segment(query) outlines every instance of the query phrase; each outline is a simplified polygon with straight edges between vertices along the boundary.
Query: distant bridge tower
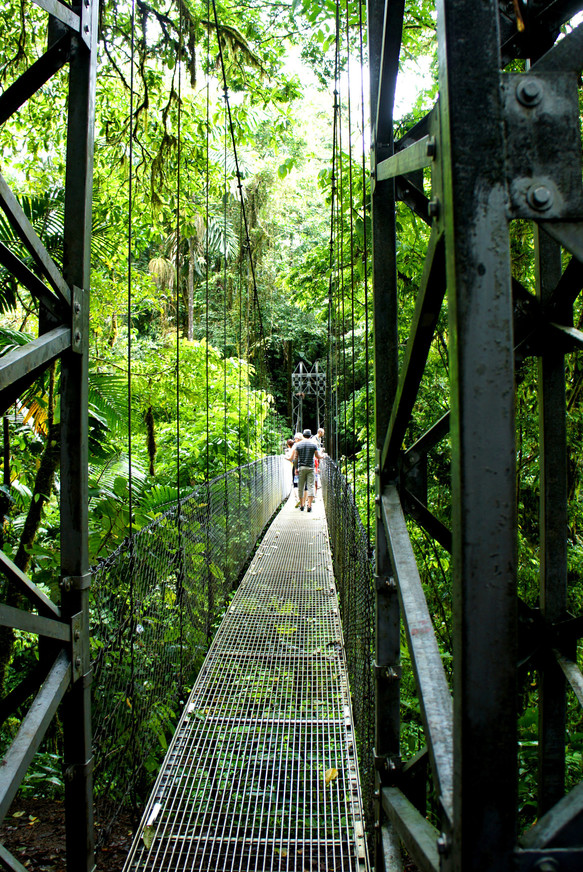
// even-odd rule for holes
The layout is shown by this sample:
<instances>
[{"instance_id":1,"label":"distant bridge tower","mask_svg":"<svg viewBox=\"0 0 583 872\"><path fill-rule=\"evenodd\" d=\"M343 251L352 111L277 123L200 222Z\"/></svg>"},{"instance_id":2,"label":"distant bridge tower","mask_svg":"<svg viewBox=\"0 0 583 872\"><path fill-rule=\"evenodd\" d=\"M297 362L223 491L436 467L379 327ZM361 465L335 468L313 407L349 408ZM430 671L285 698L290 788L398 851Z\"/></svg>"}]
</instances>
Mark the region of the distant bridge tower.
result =
<instances>
[{"instance_id":1,"label":"distant bridge tower","mask_svg":"<svg viewBox=\"0 0 583 872\"><path fill-rule=\"evenodd\" d=\"M319 361L315 362L312 367L306 362L300 360L292 376L292 426L295 432L302 432L304 428L303 421L304 400L314 396L316 405L316 427L323 426L326 389L326 373L319 368Z\"/></svg>"}]
</instances>

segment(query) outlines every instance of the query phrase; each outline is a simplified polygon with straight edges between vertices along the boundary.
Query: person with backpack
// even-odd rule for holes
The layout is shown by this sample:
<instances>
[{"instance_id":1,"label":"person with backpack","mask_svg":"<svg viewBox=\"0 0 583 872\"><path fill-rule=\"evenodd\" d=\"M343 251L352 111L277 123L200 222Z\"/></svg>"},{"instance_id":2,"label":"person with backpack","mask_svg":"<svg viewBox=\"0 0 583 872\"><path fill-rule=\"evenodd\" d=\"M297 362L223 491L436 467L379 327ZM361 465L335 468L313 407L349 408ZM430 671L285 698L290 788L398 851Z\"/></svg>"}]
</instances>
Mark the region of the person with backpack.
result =
<instances>
[{"instance_id":1,"label":"person with backpack","mask_svg":"<svg viewBox=\"0 0 583 872\"><path fill-rule=\"evenodd\" d=\"M307 485L307 511L311 513L314 496L315 464L314 461L316 457L319 461L323 457L320 453L316 444L312 439L312 434L310 428L303 431L303 440L297 443L292 453L291 458L294 463L297 459L298 471L298 485L300 500L300 511L304 511L304 505L306 498L306 494L303 487Z\"/></svg>"}]
</instances>

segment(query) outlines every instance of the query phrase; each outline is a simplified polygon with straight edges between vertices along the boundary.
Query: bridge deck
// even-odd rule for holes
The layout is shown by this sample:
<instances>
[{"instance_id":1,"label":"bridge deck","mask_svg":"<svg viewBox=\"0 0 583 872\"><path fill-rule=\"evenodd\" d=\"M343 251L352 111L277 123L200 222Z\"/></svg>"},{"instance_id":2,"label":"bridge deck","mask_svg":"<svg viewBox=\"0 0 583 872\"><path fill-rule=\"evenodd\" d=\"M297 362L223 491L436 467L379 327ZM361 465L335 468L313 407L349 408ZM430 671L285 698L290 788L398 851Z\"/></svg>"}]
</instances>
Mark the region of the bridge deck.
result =
<instances>
[{"instance_id":1,"label":"bridge deck","mask_svg":"<svg viewBox=\"0 0 583 872\"><path fill-rule=\"evenodd\" d=\"M362 823L362 811L341 628L323 505L319 499L310 514L294 508L293 498L288 501L267 532L223 620L194 687L165 760L123 872L143 870L357 870L368 870Z\"/></svg>"}]
</instances>

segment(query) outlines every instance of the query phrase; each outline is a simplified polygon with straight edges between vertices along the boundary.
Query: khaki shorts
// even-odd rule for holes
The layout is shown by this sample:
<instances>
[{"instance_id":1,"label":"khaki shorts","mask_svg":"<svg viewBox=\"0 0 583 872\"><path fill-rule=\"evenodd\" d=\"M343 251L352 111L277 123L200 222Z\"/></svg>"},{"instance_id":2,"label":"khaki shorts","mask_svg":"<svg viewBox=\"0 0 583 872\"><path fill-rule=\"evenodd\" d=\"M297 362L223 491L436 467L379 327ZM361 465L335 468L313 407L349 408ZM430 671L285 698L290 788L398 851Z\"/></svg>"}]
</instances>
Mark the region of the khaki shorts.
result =
<instances>
[{"instance_id":1,"label":"khaki shorts","mask_svg":"<svg viewBox=\"0 0 583 872\"><path fill-rule=\"evenodd\" d=\"M299 467L298 487L300 499L302 497L305 485L307 484L308 496L314 497L314 491L315 471L313 467Z\"/></svg>"}]
</instances>

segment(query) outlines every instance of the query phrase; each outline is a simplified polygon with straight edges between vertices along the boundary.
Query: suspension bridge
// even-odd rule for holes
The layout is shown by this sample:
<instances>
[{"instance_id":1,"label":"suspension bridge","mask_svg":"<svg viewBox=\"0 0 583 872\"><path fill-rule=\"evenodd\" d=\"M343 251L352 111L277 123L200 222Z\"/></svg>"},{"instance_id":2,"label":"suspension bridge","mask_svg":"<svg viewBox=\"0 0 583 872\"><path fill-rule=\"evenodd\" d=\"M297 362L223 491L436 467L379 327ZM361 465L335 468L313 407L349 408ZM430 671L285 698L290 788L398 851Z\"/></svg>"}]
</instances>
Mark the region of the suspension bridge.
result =
<instances>
[{"instance_id":1,"label":"suspension bridge","mask_svg":"<svg viewBox=\"0 0 583 872\"><path fill-rule=\"evenodd\" d=\"M415 3L370 0L366 11L371 117L370 203L366 199L366 163L343 164L339 47L357 21L362 66L363 9L337 8L329 299L346 283L345 244L336 240L343 177L363 174L363 220L370 220L372 292L374 381L374 494L355 491L357 472L338 456L340 410L330 388L342 369L335 356L340 336L354 353L354 320L330 305L325 413L328 457L322 466L323 498L309 515L295 509L289 467L280 455L240 464L182 494L178 459L178 499L148 526L132 530L120 548L93 568L88 559L88 399L90 246L98 1L34 0L47 19L47 50L0 94L0 123L5 124L57 73L69 73L63 265L58 267L5 178L0 175L0 207L16 244L0 243L0 263L39 310L39 337L0 358L0 395L3 414L55 362L60 366L60 602L56 604L13 558L0 551L4 587L0 625L39 637L37 667L15 680L1 707L4 720L15 715L19 726L0 767L0 817L4 818L57 712L63 728L67 872L92 872L121 806L136 806L139 790L152 789L123 871L189 869L400 870L405 856L426 872L578 872L583 866L583 782L572 751L567 711L583 704L583 676L578 646L583 624L572 588L571 459L569 413L578 393L577 370L567 365L583 346L578 299L583 286L583 200L580 109L583 35L581 0L437 1L435 18L439 97L424 118L397 137L393 111L404 30ZM525 361L535 360L538 419L536 472L539 506L521 506L516 401ZM401 317L397 210L409 209L428 232L418 251L424 262L410 324ZM519 792L520 698L528 694L535 725L535 816L525 827ZM420 412L417 401L436 339L445 345L449 408ZM441 596L451 604L452 661L445 664L438 643L441 604L428 605L427 554L433 557L446 579ZM531 287L521 279L510 238L516 221L530 229L535 278ZM519 509L536 532L536 595L527 597L524 546L517 533ZM419 702L419 747L403 746L402 689L407 681ZM294 421L324 371L300 369L293 396ZM217 40L238 189L243 188L221 39ZM179 720L160 771L151 772L154 752L171 720ZM251 259L249 273L260 341L264 340L260 301ZM1 868L23 872L27 864L0 845ZM430 478L446 478L450 503L445 511ZM221 35L215 4L206 24Z\"/></svg>"}]
</instances>

